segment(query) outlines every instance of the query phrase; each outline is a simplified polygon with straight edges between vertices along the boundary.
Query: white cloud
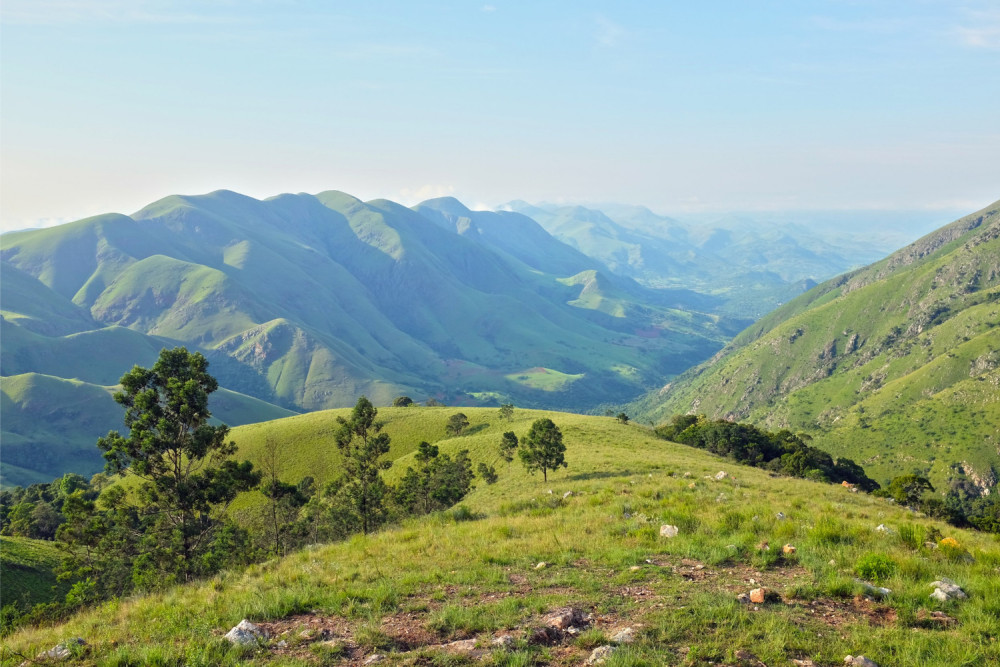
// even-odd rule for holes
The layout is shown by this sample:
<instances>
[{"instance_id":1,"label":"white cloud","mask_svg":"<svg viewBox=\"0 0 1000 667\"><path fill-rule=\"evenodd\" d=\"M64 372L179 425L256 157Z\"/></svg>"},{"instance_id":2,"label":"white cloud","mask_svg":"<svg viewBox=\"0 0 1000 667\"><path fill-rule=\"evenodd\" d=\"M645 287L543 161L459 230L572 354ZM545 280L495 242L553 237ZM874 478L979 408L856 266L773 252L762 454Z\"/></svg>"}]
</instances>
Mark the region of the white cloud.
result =
<instances>
[{"instance_id":1,"label":"white cloud","mask_svg":"<svg viewBox=\"0 0 1000 667\"><path fill-rule=\"evenodd\" d=\"M613 47L618 45L620 41L626 34L626 30L620 25L608 19L602 15L598 15L595 20L597 24L597 33L596 38L599 44L608 47Z\"/></svg>"},{"instance_id":2,"label":"white cloud","mask_svg":"<svg viewBox=\"0 0 1000 667\"><path fill-rule=\"evenodd\" d=\"M487 4L482 6L481 11L484 13L492 13L496 11L496 7L495 6L490 4Z\"/></svg>"}]
</instances>

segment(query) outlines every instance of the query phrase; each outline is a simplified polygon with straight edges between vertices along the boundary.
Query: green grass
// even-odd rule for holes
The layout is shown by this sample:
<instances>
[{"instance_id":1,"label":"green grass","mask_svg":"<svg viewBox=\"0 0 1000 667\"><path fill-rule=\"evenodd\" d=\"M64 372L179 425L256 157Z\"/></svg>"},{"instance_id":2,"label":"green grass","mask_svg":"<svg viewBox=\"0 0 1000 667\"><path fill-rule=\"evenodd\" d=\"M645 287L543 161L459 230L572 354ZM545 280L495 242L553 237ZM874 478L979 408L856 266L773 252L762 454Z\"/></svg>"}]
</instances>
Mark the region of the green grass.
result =
<instances>
[{"instance_id":1,"label":"green grass","mask_svg":"<svg viewBox=\"0 0 1000 667\"><path fill-rule=\"evenodd\" d=\"M569 468L554 474L546 484L517 465L501 468L497 484L477 487L464 503L478 519L456 522L448 512L412 520L370 536L305 549L286 558L151 595L108 603L54 627L26 629L8 638L2 664L19 664L12 652L30 656L68 637L82 636L90 643L82 664L140 664L156 658L163 664L199 664L191 656L210 655L217 664L303 665L343 664L347 650L357 659L376 651L390 654L390 664L470 664L433 646L470 636L487 645L494 635L512 633L517 642L511 652L488 652L485 664L579 665L593 646L625 625L638 628L636 643L620 651L609 665L732 663L736 648L747 649L767 664L787 664L791 658L810 658L818 664L838 664L845 655L863 653L881 664L978 665L999 661L1000 544L991 536L954 529L877 499L835 487L744 468L700 451L655 439L646 430L607 418L517 410L513 423L497 422L495 410L465 409L473 434L449 439L441 435L451 408L381 410L394 437L395 474L418 439L435 440L444 452L471 449L473 461L488 460L502 430L524 431L537 416L548 415L564 431ZM526 641L546 611L565 604L579 607L597 619L583 635L550 648ZM330 413L237 429L237 440L250 452L250 434L288 426L289 450L320 459L318 426L330 422ZM241 652L224 648L217 636L245 617L273 628L289 628L291 649L276 649L274 639L261 649ZM855 602L857 566L869 554L879 554L893 564L879 576L892 593L884 602ZM963 586L970 599L941 606L928 598L930 581L947 576ZM954 560L918 540L933 529L956 539L974 560ZM314 620L335 633L329 650L297 639L299 629ZM756 608L737 603L736 596L762 583L780 598ZM927 619L939 609L955 620L946 629ZM676 539L659 538L662 522L681 527ZM723 481L705 479L721 469L731 474ZM798 548L792 556L780 554L784 543ZM889 525L891 533L875 531L877 524Z\"/></svg>"},{"instance_id":2,"label":"green grass","mask_svg":"<svg viewBox=\"0 0 1000 667\"><path fill-rule=\"evenodd\" d=\"M509 374L504 377L511 381L535 389L548 392L562 391L575 382L584 378L586 374L567 374L553 369L537 367Z\"/></svg>"},{"instance_id":3,"label":"green grass","mask_svg":"<svg viewBox=\"0 0 1000 667\"><path fill-rule=\"evenodd\" d=\"M1000 430L1000 362L996 344L1000 315L1000 274L995 269L1000 243L996 231L1000 223L1000 205L996 205L949 225L871 266L824 283L750 327L732 342L725 352L635 405L632 411L640 418L668 419L672 414L692 412L747 421L772 430L783 428L810 433L816 446L862 464L881 483L896 475L916 471L930 478L935 485L946 489L952 465L964 463L977 474L987 476L996 459L996 435Z\"/></svg>"},{"instance_id":4,"label":"green grass","mask_svg":"<svg viewBox=\"0 0 1000 667\"><path fill-rule=\"evenodd\" d=\"M46 602L65 594L69 586L56 580L53 570L60 562L63 553L51 542L20 537L2 536L0 540L0 582L2 589L0 596L0 605L17 604L23 611L38 603Z\"/></svg>"}]
</instances>

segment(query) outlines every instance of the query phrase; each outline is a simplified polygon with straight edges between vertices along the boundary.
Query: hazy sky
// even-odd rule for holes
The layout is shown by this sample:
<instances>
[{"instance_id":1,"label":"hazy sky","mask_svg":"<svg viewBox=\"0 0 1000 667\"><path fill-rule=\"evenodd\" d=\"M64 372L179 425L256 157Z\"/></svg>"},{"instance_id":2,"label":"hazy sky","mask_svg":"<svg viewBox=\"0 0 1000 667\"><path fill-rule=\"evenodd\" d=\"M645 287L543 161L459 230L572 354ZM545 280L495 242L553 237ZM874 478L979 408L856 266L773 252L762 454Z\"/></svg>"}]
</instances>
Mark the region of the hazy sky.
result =
<instances>
[{"instance_id":1,"label":"hazy sky","mask_svg":"<svg viewBox=\"0 0 1000 667\"><path fill-rule=\"evenodd\" d=\"M407 203L451 193L471 205L494 205L510 199L636 202L668 215L704 209L935 208L973 210L1000 197L1000 1L901 0L556 2L312 2L304 0L3 0L0 40L0 223L9 229L112 211L129 213L169 193L200 193L226 187L258 198L286 192L340 189L364 198L383 196Z\"/></svg>"}]
</instances>

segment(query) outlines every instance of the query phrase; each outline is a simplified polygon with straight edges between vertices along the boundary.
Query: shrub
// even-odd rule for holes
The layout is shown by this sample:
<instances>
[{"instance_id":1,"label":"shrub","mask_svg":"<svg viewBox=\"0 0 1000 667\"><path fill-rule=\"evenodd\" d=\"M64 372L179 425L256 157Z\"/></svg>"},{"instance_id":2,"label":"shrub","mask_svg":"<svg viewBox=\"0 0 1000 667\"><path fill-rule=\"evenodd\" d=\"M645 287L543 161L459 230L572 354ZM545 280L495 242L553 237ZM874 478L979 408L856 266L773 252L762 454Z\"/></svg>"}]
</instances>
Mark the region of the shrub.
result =
<instances>
[{"instance_id":1,"label":"shrub","mask_svg":"<svg viewBox=\"0 0 1000 667\"><path fill-rule=\"evenodd\" d=\"M873 553L869 553L860 557L856 563L855 568L855 573L862 579L878 584L880 584L887 580L893 575L897 568L896 563L891 559L883 554Z\"/></svg>"}]
</instances>

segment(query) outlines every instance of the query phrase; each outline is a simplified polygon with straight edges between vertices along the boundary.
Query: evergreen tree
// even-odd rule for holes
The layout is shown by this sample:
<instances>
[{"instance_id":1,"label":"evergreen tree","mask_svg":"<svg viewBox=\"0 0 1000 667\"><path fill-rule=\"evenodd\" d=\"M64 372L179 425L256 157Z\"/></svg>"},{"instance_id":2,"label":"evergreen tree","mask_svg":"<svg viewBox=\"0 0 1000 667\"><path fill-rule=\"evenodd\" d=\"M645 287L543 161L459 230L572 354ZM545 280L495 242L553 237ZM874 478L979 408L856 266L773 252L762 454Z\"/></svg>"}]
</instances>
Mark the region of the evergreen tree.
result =
<instances>
[{"instance_id":1,"label":"evergreen tree","mask_svg":"<svg viewBox=\"0 0 1000 667\"><path fill-rule=\"evenodd\" d=\"M389 490L380 473L391 467L392 462L380 458L389 451L390 441L389 435L382 431L384 424L376 421L378 411L365 396L360 396L349 419L337 417L340 428L335 437L336 444L343 457L343 475L328 488L328 494L333 500L334 511L348 514L337 519L345 530L354 522L363 533L371 532L384 522L386 515L385 501Z\"/></svg>"},{"instance_id":2,"label":"evergreen tree","mask_svg":"<svg viewBox=\"0 0 1000 667\"><path fill-rule=\"evenodd\" d=\"M526 469L530 473L540 469L543 473L543 480L547 481L547 472L562 467L567 467L564 456L566 450L560 429L548 418L543 418L535 421L527 434L520 443L519 455Z\"/></svg>"}]
</instances>

